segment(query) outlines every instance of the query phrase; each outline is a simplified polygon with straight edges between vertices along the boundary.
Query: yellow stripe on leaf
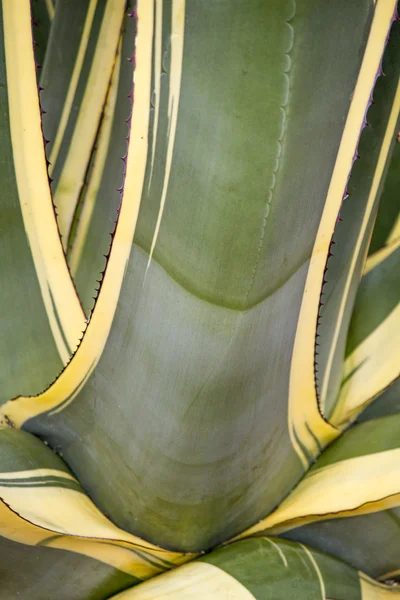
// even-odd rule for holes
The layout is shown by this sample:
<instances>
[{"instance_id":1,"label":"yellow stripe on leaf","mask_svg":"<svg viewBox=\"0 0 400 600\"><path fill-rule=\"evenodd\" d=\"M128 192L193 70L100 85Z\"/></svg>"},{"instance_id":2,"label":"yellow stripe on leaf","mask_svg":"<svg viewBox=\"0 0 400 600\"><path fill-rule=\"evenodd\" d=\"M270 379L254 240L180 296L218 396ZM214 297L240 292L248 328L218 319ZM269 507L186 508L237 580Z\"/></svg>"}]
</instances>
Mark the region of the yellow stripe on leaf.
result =
<instances>
[{"instance_id":1,"label":"yellow stripe on leaf","mask_svg":"<svg viewBox=\"0 0 400 600\"><path fill-rule=\"evenodd\" d=\"M380 249L369 256L366 261L364 270L362 275L365 275L370 272L374 268L383 262L387 258L395 251L400 247L400 237L398 239L388 243Z\"/></svg>"},{"instance_id":2,"label":"yellow stripe on leaf","mask_svg":"<svg viewBox=\"0 0 400 600\"><path fill-rule=\"evenodd\" d=\"M357 416L376 396L393 382L400 374L400 302L396 307L378 326L366 339L362 341L348 357L345 362L344 375L345 380L342 387L337 407L332 417L341 427L345 427L349 422L354 420Z\"/></svg>"},{"instance_id":3,"label":"yellow stripe on leaf","mask_svg":"<svg viewBox=\"0 0 400 600\"><path fill-rule=\"evenodd\" d=\"M136 67L134 73L135 99L133 109L123 199L110 255L106 270L93 315L80 345L68 366L54 383L43 393L35 397L20 397L3 405L0 414L7 416L16 426L21 427L26 420L49 410L57 410L58 406L65 405L74 399L98 362L107 340L117 305L122 282L129 257L140 204L145 173L148 144L148 127L149 121L153 26L154 10L153 3L146 0L138 0L137 7L139 23L136 39Z\"/></svg>"},{"instance_id":4,"label":"yellow stripe on leaf","mask_svg":"<svg viewBox=\"0 0 400 600\"><path fill-rule=\"evenodd\" d=\"M382 181L387 162L387 158L395 132L400 108L400 84L399 84L383 141L372 183L369 195L358 237L354 248L349 271L347 277L335 326L334 335L321 387L321 400L326 396L327 388L333 361L334 353L339 335L343 316L345 309L351 284L360 253L372 210L375 204L376 197ZM332 422L336 424L335 413L332 416Z\"/></svg>"},{"instance_id":5,"label":"yellow stripe on leaf","mask_svg":"<svg viewBox=\"0 0 400 600\"><path fill-rule=\"evenodd\" d=\"M155 99L153 133L152 139L151 162L150 173L148 187L150 188L153 173L157 136L159 118L160 106L161 78L162 62L162 29L163 7L163 0L156 0L155 25L155 38L154 61L154 69L153 73L154 83L154 93Z\"/></svg>"},{"instance_id":6,"label":"yellow stripe on leaf","mask_svg":"<svg viewBox=\"0 0 400 600\"><path fill-rule=\"evenodd\" d=\"M20 472L0 474L0 535L12 540L29 545L44 545L80 553L103 562L140 579L145 579L165 570L170 566L190 560L190 555L164 550L118 528L103 515L83 492L58 486L59 482L49 483L45 480L46 485L41 485L37 478L49 476L49 472L58 477L58 481L64 479L78 483L73 477L63 471L57 471L53 469L35 469L23 473L32 480L32 484L20 485ZM3 483L7 478L7 486ZM11 485L14 481L15 487Z\"/></svg>"},{"instance_id":7,"label":"yellow stripe on leaf","mask_svg":"<svg viewBox=\"0 0 400 600\"><path fill-rule=\"evenodd\" d=\"M389 600L395 596L400 596L400 589L397 587L391 587L387 585L380 584L363 573L359 573L360 584L361 590L361 600Z\"/></svg>"},{"instance_id":8,"label":"yellow stripe on leaf","mask_svg":"<svg viewBox=\"0 0 400 600\"><path fill-rule=\"evenodd\" d=\"M319 454L319 445L325 445L337 437L338 431L321 417L318 406L314 376L314 352L320 295L329 248L342 200L345 193L366 111L368 106L388 34L397 4L397 0L378 0L375 11L361 67L343 133L328 192L323 213L311 257L299 318L294 347L290 376L288 426L293 446L305 467L309 465L309 457Z\"/></svg>"},{"instance_id":9,"label":"yellow stripe on leaf","mask_svg":"<svg viewBox=\"0 0 400 600\"><path fill-rule=\"evenodd\" d=\"M78 269L88 232L99 189L100 187L109 147L112 127L117 98L121 60L121 44L120 42L117 59L114 68L110 87L107 98L99 134L97 147L94 159L94 162L88 186L85 194L83 206L69 258L69 263L72 275L75 276Z\"/></svg>"},{"instance_id":10,"label":"yellow stripe on leaf","mask_svg":"<svg viewBox=\"0 0 400 600\"><path fill-rule=\"evenodd\" d=\"M29 2L13 2L2 0L7 77L7 89L9 105L10 125L15 171L23 220L32 254L43 299L53 335L62 361L66 364L78 342L85 325L85 317L75 290L67 267L56 224L49 187L41 127L40 111L34 62L31 29L31 18Z\"/></svg>"},{"instance_id":11,"label":"yellow stripe on leaf","mask_svg":"<svg viewBox=\"0 0 400 600\"><path fill-rule=\"evenodd\" d=\"M383 574L377 578L379 579L377 580L384 581L391 579L398 578L400 575L400 568L393 570Z\"/></svg>"},{"instance_id":12,"label":"yellow stripe on leaf","mask_svg":"<svg viewBox=\"0 0 400 600\"><path fill-rule=\"evenodd\" d=\"M79 111L72 138L57 186L54 201L57 208L59 229L63 239L64 248L66 248L75 210L84 181L87 165L89 161L103 108L114 63L120 34L125 7L125 0L108 0L104 14L92 63L82 102Z\"/></svg>"},{"instance_id":13,"label":"yellow stripe on leaf","mask_svg":"<svg viewBox=\"0 0 400 600\"><path fill-rule=\"evenodd\" d=\"M321 598L322 600L326 600L326 596L324 580L318 564L310 550L305 546L301 543L300 546L303 550L307 556L311 563L314 569L318 579L320 585L321 593Z\"/></svg>"},{"instance_id":14,"label":"yellow stripe on leaf","mask_svg":"<svg viewBox=\"0 0 400 600\"><path fill-rule=\"evenodd\" d=\"M159 210L150 249L146 272L150 265L160 229L168 188L171 169L177 124L180 95L184 40L185 0L173 0L172 5L172 23L171 46L171 60L169 90L168 109L169 126L168 127L168 143L166 153L166 158L165 171Z\"/></svg>"},{"instance_id":15,"label":"yellow stripe on leaf","mask_svg":"<svg viewBox=\"0 0 400 600\"><path fill-rule=\"evenodd\" d=\"M254 526L245 531L239 538L245 537L265 531L271 534L277 534L308 523L323 520L371 513L400 505L400 449L393 449L377 453L348 459L311 471L298 485L274 512Z\"/></svg>"},{"instance_id":16,"label":"yellow stripe on leaf","mask_svg":"<svg viewBox=\"0 0 400 600\"><path fill-rule=\"evenodd\" d=\"M353 419L364 406L365 402L373 398L396 378L400 371L399 361L400 347L400 304L375 331L355 349L345 362L344 379L354 370L354 375L347 380L342 389L331 419L334 424L343 427L348 421ZM400 78L376 168L373 178L368 204L373 204L376 194L381 183L386 163L386 159L395 133L400 111ZM381 348L385 348L385 352L381 352ZM358 242L361 244L361 234ZM363 219L366 223L367 216ZM344 304L340 307L344 310Z\"/></svg>"},{"instance_id":17,"label":"yellow stripe on leaf","mask_svg":"<svg viewBox=\"0 0 400 600\"><path fill-rule=\"evenodd\" d=\"M387 243L389 244L400 238L400 215L399 215L392 229L388 238Z\"/></svg>"},{"instance_id":18,"label":"yellow stripe on leaf","mask_svg":"<svg viewBox=\"0 0 400 600\"><path fill-rule=\"evenodd\" d=\"M197 562L180 567L179 571L167 573L162 576L114 596L112 600L207 600L255 600L255 596L244 586L227 572L214 565L203 562Z\"/></svg>"},{"instance_id":19,"label":"yellow stripe on leaf","mask_svg":"<svg viewBox=\"0 0 400 600\"><path fill-rule=\"evenodd\" d=\"M90 0L79 46L75 62L63 108L55 139L52 145L50 156L50 162L49 173L52 174L55 164L57 160L61 145L70 115L82 68L88 44L96 8L97 4L97 0Z\"/></svg>"},{"instance_id":20,"label":"yellow stripe on leaf","mask_svg":"<svg viewBox=\"0 0 400 600\"><path fill-rule=\"evenodd\" d=\"M44 468L39 469L31 470L25 470L12 472L0 473L0 479L2 482L5 481L16 482L23 479L28 479L32 477L41 478L51 478L60 477L71 480L71 481L75 481L75 478L67 472L61 471L54 469Z\"/></svg>"},{"instance_id":21,"label":"yellow stripe on leaf","mask_svg":"<svg viewBox=\"0 0 400 600\"><path fill-rule=\"evenodd\" d=\"M54 17L54 14L55 10L53 0L45 0L46 6L50 21L52 21Z\"/></svg>"}]
</instances>

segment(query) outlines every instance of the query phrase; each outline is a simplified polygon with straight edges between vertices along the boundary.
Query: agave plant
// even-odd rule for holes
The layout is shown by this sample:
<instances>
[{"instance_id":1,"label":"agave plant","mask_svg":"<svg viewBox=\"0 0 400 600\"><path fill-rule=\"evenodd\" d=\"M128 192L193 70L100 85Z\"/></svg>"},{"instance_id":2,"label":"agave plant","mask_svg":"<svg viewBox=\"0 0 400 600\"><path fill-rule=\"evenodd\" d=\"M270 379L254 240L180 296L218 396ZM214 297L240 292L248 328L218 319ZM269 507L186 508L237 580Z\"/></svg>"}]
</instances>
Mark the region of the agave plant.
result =
<instances>
[{"instance_id":1,"label":"agave plant","mask_svg":"<svg viewBox=\"0 0 400 600\"><path fill-rule=\"evenodd\" d=\"M400 25L394 0L35 0L0 0L0 166L1 246L0 567L0 597L8 600L209 599L379 600L400 595L400 289Z\"/></svg>"}]
</instances>

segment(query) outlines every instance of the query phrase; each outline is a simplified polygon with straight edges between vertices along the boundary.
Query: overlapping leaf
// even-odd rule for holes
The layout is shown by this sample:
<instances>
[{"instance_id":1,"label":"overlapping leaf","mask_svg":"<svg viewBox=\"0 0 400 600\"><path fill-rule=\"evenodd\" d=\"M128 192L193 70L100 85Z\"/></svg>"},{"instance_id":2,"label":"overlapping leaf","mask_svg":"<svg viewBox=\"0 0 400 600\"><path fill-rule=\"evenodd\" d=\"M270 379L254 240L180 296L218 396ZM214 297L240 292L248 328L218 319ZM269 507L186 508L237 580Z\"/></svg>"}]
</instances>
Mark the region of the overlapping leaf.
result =
<instances>
[{"instance_id":1,"label":"overlapping leaf","mask_svg":"<svg viewBox=\"0 0 400 600\"><path fill-rule=\"evenodd\" d=\"M392 509L354 517L340 518L316 522L285 532L283 537L314 547L338 557L354 568L361 570L376 579L387 580L395 580L400 578L399 558L400 554L400 507Z\"/></svg>"},{"instance_id":2,"label":"overlapping leaf","mask_svg":"<svg viewBox=\"0 0 400 600\"><path fill-rule=\"evenodd\" d=\"M85 325L85 318L69 274L56 225L49 187L41 125L31 27L31 15L29 2L16 3L5 0L0 5L1 32L0 49L0 77L2 84L0 119L1 153L0 174L1 181L0 206L2 215L0 237L2 280L0 292L0 308L3 315L0 346L0 374L1 384L0 403L21 393L30 394L38 393L56 377L75 349Z\"/></svg>"},{"instance_id":3,"label":"overlapping leaf","mask_svg":"<svg viewBox=\"0 0 400 600\"><path fill-rule=\"evenodd\" d=\"M132 19L127 19L124 26L123 39L115 65L106 105L87 178L87 183L82 193L80 211L75 216L75 230L71 238L71 246L68 257L70 268L86 313L89 314L94 304L93 298L106 263L105 257L110 247L110 233L114 230L121 193L120 188L124 180L124 163L127 151L127 138L129 132L132 97L132 88L134 63L133 58L135 27Z\"/></svg>"},{"instance_id":4,"label":"overlapping leaf","mask_svg":"<svg viewBox=\"0 0 400 600\"><path fill-rule=\"evenodd\" d=\"M244 541L214 552L190 564L115 596L113 600L163 600L169 598L180 600L201 600L205 598L212 600L261 600L298 598L300 600L383 600L398 597L400 590L379 584L341 562L328 555L301 545L275 539L260 538Z\"/></svg>"},{"instance_id":5,"label":"overlapping leaf","mask_svg":"<svg viewBox=\"0 0 400 600\"><path fill-rule=\"evenodd\" d=\"M41 79L43 108L47 111L43 120L45 137L49 140L48 148L50 164L50 174L53 179L54 201L57 211L59 228L66 250L75 211L83 185L104 105L113 67L115 61L126 4L125 0L84 0L78 2L67 0L58 4L56 9Z\"/></svg>"},{"instance_id":6,"label":"overlapping leaf","mask_svg":"<svg viewBox=\"0 0 400 600\"><path fill-rule=\"evenodd\" d=\"M400 487L399 483L400 463L400 415L392 415L358 424L347 431L327 449L322 454L315 464L296 487L274 512L245 532L239 537L244 537L264 531L280 533L301 525L317 521L372 513L400 506Z\"/></svg>"},{"instance_id":7,"label":"overlapping leaf","mask_svg":"<svg viewBox=\"0 0 400 600\"><path fill-rule=\"evenodd\" d=\"M324 446L340 434L319 412L314 374L314 348L321 293L333 233L341 249L331 271L320 333L323 339L319 361L320 409L342 428L360 408L394 379L398 344L388 335L397 330L397 242L387 244L369 259L354 311L339 405L335 406L348 320L398 122L399 106L397 24L383 64L386 74L373 93L378 105L369 112L370 125L357 147L397 3L393 0L342 2L332 7L320 2L220 3L209 6L183 0L139 0L120 38L125 2L98 0L58 3L45 66L49 104L60 106L48 119L59 224L87 314L96 271L103 270L99 295L86 334L68 366L48 389L32 398L69 359L83 328L84 317L68 273L52 210L41 137L27 2L21 14L26 40L13 39L18 10L5 0L0 5L3 31L2 66L8 86L1 129L5 144L3 205L13 215L14 230L3 242L12 285L4 294L4 309L22 318L16 341L22 364L6 362L6 372L26 395L5 403L1 413L4 424L22 427L45 438L69 462L81 484L56 455L30 434L12 428L0 429L0 534L15 541L70 550L62 568L54 555L55 573L65 574L80 553L87 578L80 591L102 598L192 558L145 542L128 530L170 548L205 550L268 514L290 490ZM400 414L356 425L328 449L274 512L241 535L288 531L325 546L324 532L339 527L330 544L336 554L380 577L396 577L396 535L373 572L366 552L350 556L342 552L344 527L360 536L366 519L383 534L396 530L400 491L398 470ZM232 544L117 598L212 597L264 598L279 597L378 599L397 593L323 554L282 540L259 538ZM33 284L32 305L22 299L23 284L13 281L16 242L18 265ZM335 226L357 150L364 155L353 170L342 230ZM50 360L37 375L34 355L37 332ZM133 87L132 133L125 153L126 120L130 124L128 95ZM62 48L76 47L58 72L57 36ZM105 270L100 250L111 231L111 245ZM62 592L70 599L79 592L72 578ZM37 318L22 346L22 331L34 313ZM44 566L49 548L37 548L34 557ZM7 350L18 319L14 318L3 344ZM374 363L375 376L364 386L368 362ZM14 542L1 539L0 548L14 553ZM122 178L119 219L113 229ZM110 515L125 531L110 522L99 509ZM390 345L390 365L381 348ZM9 573L7 593L16 585ZM30 573L25 572L25 586L32 586ZM54 579L46 578L47 590L53 589ZM38 156L27 156L33 146Z\"/></svg>"},{"instance_id":8,"label":"overlapping leaf","mask_svg":"<svg viewBox=\"0 0 400 600\"><path fill-rule=\"evenodd\" d=\"M398 339L400 334L397 314L400 296L399 279L399 257L400 233L398 226L400 204L398 188L399 174L399 145L397 136L394 151L387 175L369 250L370 253L364 268L364 274L358 292L348 335L344 378L338 408L349 405L351 419L362 408L367 407L358 417L360 421L399 412L400 395L399 390L399 349ZM368 382L364 379L368 374Z\"/></svg>"},{"instance_id":9,"label":"overlapping leaf","mask_svg":"<svg viewBox=\"0 0 400 600\"><path fill-rule=\"evenodd\" d=\"M400 258L400 244L393 242L370 257L367 263L368 269L360 283L348 336L342 385L336 410L339 419L354 419L358 412L398 378L400 374L400 284L399 280Z\"/></svg>"},{"instance_id":10,"label":"overlapping leaf","mask_svg":"<svg viewBox=\"0 0 400 600\"><path fill-rule=\"evenodd\" d=\"M365 116L364 126L343 204L333 238L330 257L327 262L326 280L321 299L320 324L318 331L317 379L319 386L319 397L322 411L336 424L341 420L335 407L343 376L343 363L345 352L347 333L357 290L362 273L368 247L390 158L400 124L400 22L395 21L391 29L389 40L382 62L383 75L378 78L373 94L374 104L370 106Z\"/></svg>"},{"instance_id":11,"label":"overlapping leaf","mask_svg":"<svg viewBox=\"0 0 400 600\"><path fill-rule=\"evenodd\" d=\"M31 5L32 16L35 28L34 30L35 48L35 56L37 64L41 67L43 66L50 31L51 25L54 15L54 5L53 0L32 0Z\"/></svg>"},{"instance_id":12,"label":"overlapping leaf","mask_svg":"<svg viewBox=\"0 0 400 600\"><path fill-rule=\"evenodd\" d=\"M139 3L133 116L123 200L109 260L94 314L78 352L56 383L38 399L21 398L6 406L2 414L58 447L96 501L121 526L167 546L201 550L223 540L269 512L292 487L322 446L339 434L319 415L314 382L314 341L320 294L329 246L394 11L395 2L343 2L339 8L319 3L257 2L250 8L225 2L210 6L178 0L171 2ZM139 199L143 200L134 246L130 249ZM105 351L95 372L91 373L106 343ZM205 56L215 68L204 70ZM150 76L155 97L150 104ZM110 336L105 343L117 307Z\"/></svg>"},{"instance_id":13,"label":"overlapping leaf","mask_svg":"<svg viewBox=\"0 0 400 600\"><path fill-rule=\"evenodd\" d=\"M400 237L400 198L399 194L400 178L400 138L397 134L397 140L386 179L378 214L369 250L370 255L381 249L385 245L394 241Z\"/></svg>"},{"instance_id":14,"label":"overlapping leaf","mask_svg":"<svg viewBox=\"0 0 400 600\"><path fill-rule=\"evenodd\" d=\"M400 546L400 507L397 502L393 508L356 516L340 518L340 514L326 520L320 520L286 531L283 536L326 551L342 559L355 568L362 570L372 577L383 580L397 579L400 574L399 566ZM381 397L364 413L359 417L359 421L368 420L367 427L357 425L354 430L344 434L343 440L334 445L332 451L343 443L342 454L355 455L354 445L362 452L370 445L372 452L379 451L375 459L371 453L372 460L381 460L383 469L387 448L383 441L386 434L390 440L388 446L396 446L399 432L399 421L398 416L392 421L390 416L374 421L378 416L396 414L394 399L399 397L394 388L392 397ZM354 485L358 486L368 473L369 465L367 460L364 469L351 470L357 463L348 463L349 470L344 476L354 477ZM385 474L388 480L398 480L397 464L393 464L393 470ZM379 478L371 480L371 494L379 492ZM339 480L335 488L347 493ZM380 442L376 449L376 442L379 438ZM329 490L333 482L327 483ZM369 509L375 510L372 504ZM330 494L334 495L333 489Z\"/></svg>"},{"instance_id":15,"label":"overlapping leaf","mask_svg":"<svg viewBox=\"0 0 400 600\"><path fill-rule=\"evenodd\" d=\"M359 415L358 420L361 421L368 420L387 415L400 413L400 379L398 379L391 384L388 389L373 402Z\"/></svg>"},{"instance_id":16,"label":"overlapping leaf","mask_svg":"<svg viewBox=\"0 0 400 600\"><path fill-rule=\"evenodd\" d=\"M12 600L20 598L32 600L54 599L65 600L107 600L110 596L134 585L136 579L130 575L104 563L84 555L44 546L29 546L0 537L0 590L3 597Z\"/></svg>"},{"instance_id":17,"label":"overlapping leaf","mask_svg":"<svg viewBox=\"0 0 400 600\"><path fill-rule=\"evenodd\" d=\"M102 562L131 577L131 585L191 558L163 550L117 528L97 509L61 459L34 436L12 428L2 428L0 434L0 535L14 541L32 545L71 550Z\"/></svg>"}]
</instances>

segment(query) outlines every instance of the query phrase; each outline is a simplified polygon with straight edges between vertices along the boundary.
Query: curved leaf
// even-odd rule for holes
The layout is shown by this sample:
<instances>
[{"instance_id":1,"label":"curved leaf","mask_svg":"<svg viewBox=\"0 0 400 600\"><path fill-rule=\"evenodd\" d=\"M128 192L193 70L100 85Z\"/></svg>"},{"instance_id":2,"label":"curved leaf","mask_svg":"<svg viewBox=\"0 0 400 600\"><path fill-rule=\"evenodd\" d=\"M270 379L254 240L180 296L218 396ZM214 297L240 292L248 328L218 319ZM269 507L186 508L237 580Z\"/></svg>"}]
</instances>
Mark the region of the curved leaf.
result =
<instances>
[{"instance_id":1,"label":"curved leaf","mask_svg":"<svg viewBox=\"0 0 400 600\"><path fill-rule=\"evenodd\" d=\"M163 600L168 598L198 600L205 598L212 600L261 600L298 598L300 600L382 600L399 595L399 591L379 584L341 562L328 555L301 545L284 541L265 538L258 538L237 543L203 557L170 573L162 575L133 589L114 596L114 600Z\"/></svg>"},{"instance_id":2,"label":"curved leaf","mask_svg":"<svg viewBox=\"0 0 400 600\"><path fill-rule=\"evenodd\" d=\"M42 546L28 546L0 537L0 553L1 557L0 570L1 591L4 597L10 600L16 598L28 598L32 600L56 599L63 600L106 600L112 595L132 586L137 582L136 578L104 563L80 554Z\"/></svg>"},{"instance_id":3,"label":"curved leaf","mask_svg":"<svg viewBox=\"0 0 400 600\"><path fill-rule=\"evenodd\" d=\"M32 0L31 5L32 17L34 22L35 56L38 65L42 66L44 61L51 25L54 15L54 6L52 0Z\"/></svg>"},{"instance_id":4,"label":"curved leaf","mask_svg":"<svg viewBox=\"0 0 400 600\"><path fill-rule=\"evenodd\" d=\"M152 3L139 3L137 57L135 77L143 77L135 92L132 132L128 151L127 176L120 216L99 297L84 340L65 372L45 394L33 399L22 398L4 407L3 415L62 448L63 455L99 505L118 524L166 546L202 550L235 533L269 512L297 481L321 447L340 433L319 415L314 382L314 347L316 320L326 258L339 209L395 4L363 1L332 6L318 1L296 5L291 1L232 5L228 0L208 6L175 0L172 5L156 3L155 31L161 39L143 51L153 27ZM140 196L141 212L112 330L96 372L89 378L105 344L118 297ZM150 73L162 68L158 90L150 116ZM306 146L312 159L298 161ZM204 55L216 68L204 70ZM319 84L310 98L317 72ZM138 187L127 192L128 180Z\"/></svg>"},{"instance_id":5,"label":"curved leaf","mask_svg":"<svg viewBox=\"0 0 400 600\"><path fill-rule=\"evenodd\" d=\"M396 379L384 392L384 393L377 397L358 417L358 421L363 421L377 418L377 417L400 413L400 379Z\"/></svg>"},{"instance_id":6,"label":"curved leaf","mask_svg":"<svg viewBox=\"0 0 400 600\"><path fill-rule=\"evenodd\" d=\"M136 40L136 56L141 62L135 71L134 82L139 84L135 100L135 106L131 117L132 127L124 188L124 201L119 210L119 218L112 236L113 240L106 269L107 274L102 282L101 291L96 303L96 310L91 319L80 344L68 365L54 382L43 393L36 396L19 397L6 403L1 413L7 422L19 427L27 420L46 411L57 413L73 401L89 378L98 362L107 340L118 301L122 282L126 269L137 219L143 184L140 174L144 175L147 146L148 108L150 101L149 59L151 55L153 16L152 4L143 4L142 29Z\"/></svg>"},{"instance_id":7,"label":"curved leaf","mask_svg":"<svg viewBox=\"0 0 400 600\"><path fill-rule=\"evenodd\" d=\"M373 233L369 250L371 255L389 243L400 237L400 197L398 192L400 185L400 145L399 138L394 150L385 184Z\"/></svg>"},{"instance_id":8,"label":"curved leaf","mask_svg":"<svg viewBox=\"0 0 400 600\"><path fill-rule=\"evenodd\" d=\"M363 571L372 577L386 580L395 578L395 573L399 568L400 544L400 508L393 509L344 519L340 518L313 523L285 532L283 537L312 546L336 556L355 568Z\"/></svg>"},{"instance_id":9,"label":"curved leaf","mask_svg":"<svg viewBox=\"0 0 400 600\"><path fill-rule=\"evenodd\" d=\"M337 223L332 240L331 255L327 261L325 279L321 300L320 320L318 331L317 379L319 386L319 401L324 414L337 425L335 406L339 393L343 374L343 362L345 354L346 339L353 307L378 207L380 195L399 126L400 100L400 22L395 21L392 26L382 65L385 76L379 77L373 93L374 104L369 108L365 118L365 127L362 133L357 151L356 159L347 187L347 192L340 212L341 220Z\"/></svg>"},{"instance_id":10,"label":"curved leaf","mask_svg":"<svg viewBox=\"0 0 400 600\"><path fill-rule=\"evenodd\" d=\"M100 512L86 494L61 459L36 438L24 432L10 428L0 429L0 535L9 539L31 545L38 545L74 551L103 562L132 577L137 582L185 561L191 557L161 549L119 529Z\"/></svg>"},{"instance_id":11,"label":"curved leaf","mask_svg":"<svg viewBox=\"0 0 400 600\"><path fill-rule=\"evenodd\" d=\"M54 181L54 202L57 209L58 223L65 250L66 249L75 210L83 184L98 129L115 60L126 4L125 0L84 0L78 3L69 0L60 4L56 11L41 79L43 105L47 112L44 119L44 133L49 142L50 173Z\"/></svg>"},{"instance_id":12,"label":"curved leaf","mask_svg":"<svg viewBox=\"0 0 400 600\"><path fill-rule=\"evenodd\" d=\"M125 165L127 150L127 139L129 119L131 107L133 72L133 61L125 59L133 54L135 32L131 19L127 19L124 26L123 39L119 56L116 63L105 109L88 177L87 185L83 192L81 201L82 207L76 227L68 257L70 268L86 313L89 314L94 304L93 299L97 285L96 280L100 280L106 263L105 255L110 251L110 233L114 230L120 199L120 187L123 186Z\"/></svg>"},{"instance_id":13,"label":"curved leaf","mask_svg":"<svg viewBox=\"0 0 400 600\"><path fill-rule=\"evenodd\" d=\"M337 423L354 419L360 411L395 380L400 374L400 283L398 274L400 267L400 246L395 243L381 250L382 260L378 262L364 275L358 291L347 341L347 355L344 366L343 381L334 415ZM372 254L371 259L376 260Z\"/></svg>"},{"instance_id":14,"label":"curved leaf","mask_svg":"<svg viewBox=\"0 0 400 600\"><path fill-rule=\"evenodd\" d=\"M41 125L32 41L30 4L27 0L17 4L4 0L0 5L1 34L0 47L0 77L6 92L1 94L0 126L1 148L0 176L1 180L0 205L2 213L1 237L2 279L0 294L1 313L7 317L3 320L0 347L1 364L0 375L2 385L0 403L21 393L30 394L38 393L50 383L68 361L78 342L85 325L85 318L68 271L57 228L49 187Z\"/></svg>"},{"instance_id":15,"label":"curved leaf","mask_svg":"<svg viewBox=\"0 0 400 600\"><path fill-rule=\"evenodd\" d=\"M400 486L399 482L400 462L400 415L393 415L355 425L346 432L325 451L297 486L274 512L239 536L244 537L266 531L274 533L280 533L301 525L315 521L366 514L400 506Z\"/></svg>"}]
</instances>

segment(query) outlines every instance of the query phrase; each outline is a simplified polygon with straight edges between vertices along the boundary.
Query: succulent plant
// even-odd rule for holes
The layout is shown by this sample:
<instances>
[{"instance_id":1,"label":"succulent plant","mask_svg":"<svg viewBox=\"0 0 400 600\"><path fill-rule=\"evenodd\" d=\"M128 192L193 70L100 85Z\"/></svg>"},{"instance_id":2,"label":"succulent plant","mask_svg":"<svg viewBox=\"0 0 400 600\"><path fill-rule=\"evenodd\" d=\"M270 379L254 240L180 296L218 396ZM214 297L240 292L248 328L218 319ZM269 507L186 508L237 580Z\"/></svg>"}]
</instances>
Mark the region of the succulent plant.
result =
<instances>
[{"instance_id":1,"label":"succulent plant","mask_svg":"<svg viewBox=\"0 0 400 600\"><path fill-rule=\"evenodd\" d=\"M400 24L395 0L0 0L0 251L0 379L0 597L8 600L209 599L381 600L400 594L400 289Z\"/></svg>"}]
</instances>

